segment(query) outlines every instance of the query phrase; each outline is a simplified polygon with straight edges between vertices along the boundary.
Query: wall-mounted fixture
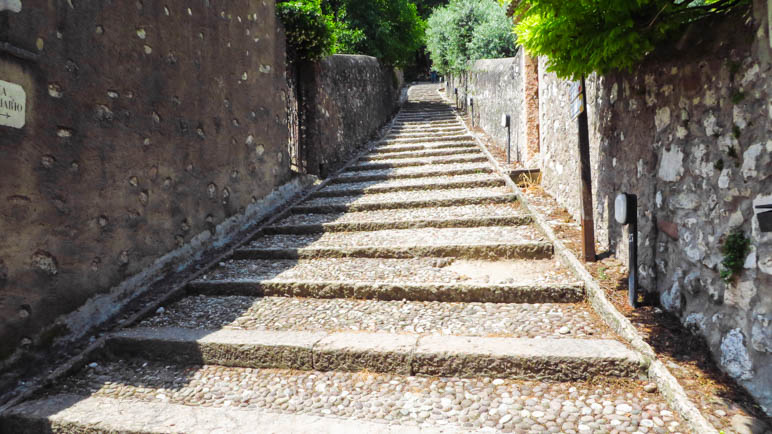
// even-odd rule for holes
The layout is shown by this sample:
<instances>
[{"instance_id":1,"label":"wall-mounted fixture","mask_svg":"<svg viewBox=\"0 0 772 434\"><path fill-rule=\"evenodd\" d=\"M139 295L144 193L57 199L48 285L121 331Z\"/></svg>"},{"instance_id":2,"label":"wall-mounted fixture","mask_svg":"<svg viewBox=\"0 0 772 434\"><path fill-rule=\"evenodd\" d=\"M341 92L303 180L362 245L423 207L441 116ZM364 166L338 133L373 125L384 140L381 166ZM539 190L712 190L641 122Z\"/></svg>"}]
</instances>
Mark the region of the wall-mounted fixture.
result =
<instances>
[{"instance_id":1,"label":"wall-mounted fixture","mask_svg":"<svg viewBox=\"0 0 772 434\"><path fill-rule=\"evenodd\" d=\"M638 233L637 208L637 196L633 194L621 193L615 198L615 218L618 223L629 226L629 234L628 238L629 246L629 262L628 293L630 306L634 308L637 307L637 271L638 267L637 260Z\"/></svg>"},{"instance_id":2,"label":"wall-mounted fixture","mask_svg":"<svg viewBox=\"0 0 772 434\"><path fill-rule=\"evenodd\" d=\"M470 113L471 124L474 128L474 100L472 97L468 97L468 105Z\"/></svg>"},{"instance_id":3,"label":"wall-mounted fixture","mask_svg":"<svg viewBox=\"0 0 772 434\"><path fill-rule=\"evenodd\" d=\"M511 164L511 139L510 114L502 114L501 121L501 127L507 129L507 145L506 149L507 159L507 164Z\"/></svg>"},{"instance_id":4,"label":"wall-mounted fixture","mask_svg":"<svg viewBox=\"0 0 772 434\"><path fill-rule=\"evenodd\" d=\"M766 233L772 232L772 204L764 204L760 205L756 205L755 210L756 216L758 220L759 226L761 232Z\"/></svg>"}]
</instances>

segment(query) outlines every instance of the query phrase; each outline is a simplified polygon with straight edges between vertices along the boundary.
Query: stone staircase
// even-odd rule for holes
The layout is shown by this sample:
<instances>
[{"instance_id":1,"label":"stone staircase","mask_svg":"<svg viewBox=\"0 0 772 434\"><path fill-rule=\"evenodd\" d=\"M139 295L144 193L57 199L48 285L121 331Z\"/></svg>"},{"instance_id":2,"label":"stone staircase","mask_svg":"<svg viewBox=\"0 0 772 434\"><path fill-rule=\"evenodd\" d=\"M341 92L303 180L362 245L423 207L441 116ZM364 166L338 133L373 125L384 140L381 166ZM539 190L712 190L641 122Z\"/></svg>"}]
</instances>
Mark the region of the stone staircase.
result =
<instances>
[{"instance_id":1,"label":"stone staircase","mask_svg":"<svg viewBox=\"0 0 772 434\"><path fill-rule=\"evenodd\" d=\"M584 288L553 256L553 247L537 229L455 114L441 99L435 84L411 87L409 100L382 141L280 220L188 287L185 296L131 327L113 332L103 352L82 369L0 416L0 431L12 433L70 432L385 432L673 432L687 429L659 395L643 391L645 371L639 356L620 341L584 301Z\"/></svg>"}]
</instances>

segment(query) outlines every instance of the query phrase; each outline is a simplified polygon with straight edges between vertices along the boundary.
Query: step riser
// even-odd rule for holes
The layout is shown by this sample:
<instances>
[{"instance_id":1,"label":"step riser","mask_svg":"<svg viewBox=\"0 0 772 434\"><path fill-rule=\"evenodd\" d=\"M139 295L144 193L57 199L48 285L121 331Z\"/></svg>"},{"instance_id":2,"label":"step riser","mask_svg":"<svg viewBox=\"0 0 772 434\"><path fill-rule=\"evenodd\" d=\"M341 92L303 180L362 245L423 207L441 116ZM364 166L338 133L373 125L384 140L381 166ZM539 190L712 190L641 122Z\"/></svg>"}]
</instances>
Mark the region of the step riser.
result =
<instances>
[{"instance_id":1,"label":"step riser","mask_svg":"<svg viewBox=\"0 0 772 434\"><path fill-rule=\"evenodd\" d=\"M512 195L501 195L494 196L431 200L424 200L372 203L354 204L308 205L309 206L300 205L292 208L291 212L295 214L318 214L344 212L354 212L376 210L413 208L441 207L471 205L508 203L516 200L516 196Z\"/></svg>"},{"instance_id":2,"label":"step riser","mask_svg":"<svg viewBox=\"0 0 772 434\"><path fill-rule=\"evenodd\" d=\"M549 259L553 257L553 245L546 243L526 243L522 244L484 245L473 246L463 245L395 247L326 248L276 249L239 249L234 254L233 259L290 259L339 258L351 257L368 258L405 259L420 257L450 257L468 259L500 260L505 259Z\"/></svg>"},{"instance_id":3,"label":"step riser","mask_svg":"<svg viewBox=\"0 0 772 434\"><path fill-rule=\"evenodd\" d=\"M370 187L362 189L339 190L333 191L320 191L312 195L313 198L326 197L355 196L359 195L405 191L425 191L464 188L498 187L506 184L503 180L493 179L489 180L468 181L434 184L379 187Z\"/></svg>"},{"instance_id":4,"label":"step riser","mask_svg":"<svg viewBox=\"0 0 772 434\"><path fill-rule=\"evenodd\" d=\"M42 433L91 434L119 433L123 434L202 433L332 433L407 434L440 434L461 433L458 429L448 430L446 426L439 428L404 425L387 425L383 423L360 420L266 411L267 410L249 411L242 408L196 407L185 405L154 402L131 401L70 395L59 395L30 404L40 404L40 408L26 408L29 412L21 412L0 418L0 432L16 434L38 434Z\"/></svg>"},{"instance_id":5,"label":"step riser","mask_svg":"<svg viewBox=\"0 0 772 434\"><path fill-rule=\"evenodd\" d=\"M327 232L350 232L428 228L460 228L527 225L532 223L532 218L525 216L512 216L510 217L497 217L466 219L431 220L405 221L381 222L346 223L338 223L310 225L277 226L265 228L263 233L267 235L288 234L309 234Z\"/></svg>"},{"instance_id":6,"label":"step riser","mask_svg":"<svg viewBox=\"0 0 772 434\"><path fill-rule=\"evenodd\" d=\"M188 292L194 294L229 296L300 297L323 299L359 299L363 300L440 302L489 303L575 303L584 301L585 295L583 287L576 285L532 286L504 285L436 284L393 284L348 282L282 281L199 281L189 284Z\"/></svg>"},{"instance_id":7,"label":"step riser","mask_svg":"<svg viewBox=\"0 0 772 434\"><path fill-rule=\"evenodd\" d=\"M175 330L173 334L139 329L120 332L109 339L107 349L117 356L138 357L185 365L215 365L246 368L270 368L323 371L370 372L453 377L487 377L519 379L563 381L577 381L595 377L636 377L644 374L639 360L632 353L626 356L588 356L585 351L560 353L543 349L546 345L561 346L561 339L530 340L526 339L403 335L368 333L310 333L245 331L240 333L248 343L230 343L231 338L219 343L217 331L193 331L187 337ZM471 344L464 350L443 344L443 340L458 341L463 339ZM586 344L599 342L620 346L616 341L586 340ZM200 340L184 340L188 338L195 339L200 334Z\"/></svg>"},{"instance_id":8,"label":"step riser","mask_svg":"<svg viewBox=\"0 0 772 434\"><path fill-rule=\"evenodd\" d=\"M425 158L448 156L467 156L480 154L479 150L472 148L467 149L458 149L436 150L414 152L410 151L403 153L394 153L390 155L382 155L378 154L373 156L364 157L359 160L361 162L376 162L382 160L402 159Z\"/></svg>"},{"instance_id":9,"label":"step riser","mask_svg":"<svg viewBox=\"0 0 772 434\"><path fill-rule=\"evenodd\" d=\"M391 154L403 152L409 152L422 151L446 149L465 150L479 150L473 143L461 143L451 143L428 146L422 145L398 146L385 146L374 148L371 153L376 155Z\"/></svg>"},{"instance_id":10,"label":"step riser","mask_svg":"<svg viewBox=\"0 0 772 434\"><path fill-rule=\"evenodd\" d=\"M387 169L393 169L406 167L429 166L433 166L445 164L467 163L482 162L486 162L487 158L483 155L478 156L470 156L466 157L450 158L434 161L409 161L389 163L370 163L347 167L346 171L363 171Z\"/></svg>"},{"instance_id":11,"label":"step riser","mask_svg":"<svg viewBox=\"0 0 772 434\"><path fill-rule=\"evenodd\" d=\"M464 135L459 135L457 136L434 137L424 138L412 138L384 140L385 141L380 142L385 145L408 144L415 143L427 143L449 141L463 142L470 143L474 143L474 139L472 137Z\"/></svg>"},{"instance_id":12,"label":"step riser","mask_svg":"<svg viewBox=\"0 0 772 434\"><path fill-rule=\"evenodd\" d=\"M457 169L445 171L437 170L403 174L385 175L356 175L337 178L330 180L331 184L353 183L358 182L381 181L385 181L403 179L411 179L431 177L442 176L448 176L474 174L492 173L493 169L489 167L479 167L481 168Z\"/></svg>"}]
</instances>

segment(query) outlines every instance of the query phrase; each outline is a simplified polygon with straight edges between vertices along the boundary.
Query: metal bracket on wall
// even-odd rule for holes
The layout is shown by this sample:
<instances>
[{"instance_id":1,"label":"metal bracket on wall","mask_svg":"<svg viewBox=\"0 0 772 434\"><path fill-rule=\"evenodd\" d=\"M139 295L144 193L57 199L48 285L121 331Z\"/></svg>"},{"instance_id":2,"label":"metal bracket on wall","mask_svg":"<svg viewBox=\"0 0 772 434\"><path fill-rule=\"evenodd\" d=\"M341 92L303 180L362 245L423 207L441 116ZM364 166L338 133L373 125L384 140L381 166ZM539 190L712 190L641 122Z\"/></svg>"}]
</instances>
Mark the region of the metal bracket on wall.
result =
<instances>
[{"instance_id":1,"label":"metal bracket on wall","mask_svg":"<svg viewBox=\"0 0 772 434\"><path fill-rule=\"evenodd\" d=\"M760 211L756 213L756 214L761 232L765 233L772 232L772 204L767 204L765 205L759 205L755 207L758 210L771 210L769 211Z\"/></svg>"},{"instance_id":2,"label":"metal bracket on wall","mask_svg":"<svg viewBox=\"0 0 772 434\"><path fill-rule=\"evenodd\" d=\"M33 61L37 61L40 56L35 53L19 47L17 47L7 42L0 42L0 53L6 53L18 58L25 60Z\"/></svg>"}]
</instances>

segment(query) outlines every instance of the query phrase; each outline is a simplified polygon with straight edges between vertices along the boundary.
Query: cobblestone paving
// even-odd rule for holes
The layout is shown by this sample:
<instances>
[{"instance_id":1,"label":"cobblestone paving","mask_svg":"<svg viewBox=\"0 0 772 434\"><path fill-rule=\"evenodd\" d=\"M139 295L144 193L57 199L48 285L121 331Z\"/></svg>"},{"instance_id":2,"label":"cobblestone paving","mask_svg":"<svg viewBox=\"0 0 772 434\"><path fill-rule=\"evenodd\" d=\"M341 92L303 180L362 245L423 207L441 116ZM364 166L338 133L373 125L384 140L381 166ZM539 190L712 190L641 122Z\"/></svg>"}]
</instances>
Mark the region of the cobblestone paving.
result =
<instances>
[{"instance_id":1,"label":"cobblestone paving","mask_svg":"<svg viewBox=\"0 0 772 434\"><path fill-rule=\"evenodd\" d=\"M222 328L248 330L356 331L501 337L575 338L579 337L610 338L615 337L586 304L550 304L459 303L320 299L269 297L262 298L239 296L218 297L208 296L193 296L181 300L165 309L163 313L143 321L139 327L170 326L210 330Z\"/></svg>"},{"instance_id":2,"label":"cobblestone paving","mask_svg":"<svg viewBox=\"0 0 772 434\"><path fill-rule=\"evenodd\" d=\"M95 396L209 407L225 407L370 420L424 426L456 425L472 430L488 427L505 432L551 432L555 433L618 432L662 433L684 431L681 421L667 406L659 395L643 392L643 383L630 380L601 384L561 382L557 383L527 381L455 378L413 377L367 373L307 372L266 369L231 368L218 366L195 366L185 368L138 360L100 363L83 371L51 392L90 394Z\"/></svg>"},{"instance_id":3,"label":"cobblestone paving","mask_svg":"<svg viewBox=\"0 0 772 434\"><path fill-rule=\"evenodd\" d=\"M302 203L303 206L313 206L336 205L342 204L349 205L370 204L375 203L426 200L461 199L470 198L491 197L511 194L507 187L487 187L483 188L470 188L456 189L434 190L424 191L416 190L382 193L376 193L364 195L329 197L323 197L311 199Z\"/></svg>"},{"instance_id":4,"label":"cobblestone paving","mask_svg":"<svg viewBox=\"0 0 772 434\"><path fill-rule=\"evenodd\" d=\"M511 243L525 243L537 241L544 241L544 236L529 226L511 227L453 228L438 229L434 228L395 230L386 230L366 232L338 232L304 235L270 235L262 237L249 244L248 248L285 248L356 247L419 246L467 245L473 245Z\"/></svg>"},{"instance_id":5,"label":"cobblestone paving","mask_svg":"<svg viewBox=\"0 0 772 434\"><path fill-rule=\"evenodd\" d=\"M414 283L476 283L536 285L562 283L579 283L569 271L556 260L515 260L490 263L483 261L469 261L450 258L379 259L363 258L320 258L311 260L230 260L204 275L201 280L299 280L376 282L409 284ZM485 272L484 267L491 264L506 267L506 271Z\"/></svg>"},{"instance_id":6,"label":"cobblestone paving","mask_svg":"<svg viewBox=\"0 0 772 434\"><path fill-rule=\"evenodd\" d=\"M552 257L544 236L531 225L507 188L495 184L441 185L456 182L486 182L497 179L489 162L452 162L479 157L478 148L452 110L441 102L436 85L411 88L410 101L387 136L352 170L345 170L322 190L323 194L365 189L354 194L312 197L259 237L237 252L235 257L293 257L279 249L311 249L288 254L322 257L306 260L225 260L192 284L190 295L162 307L136 325L143 328L182 327L197 337L219 329L283 331L378 332L383 341L414 339L452 341L450 353L431 360L439 370L419 372L470 372L462 369L441 370L471 361L459 354L478 351L512 352L534 356L537 364L553 364L561 369L586 371L587 363L597 364L604 351L576 365L565 348L587 348L588 339L618 339L586 303L492 303L496 301L578 301L584 295L575 277ZM432 378L368 373L299 371L213 366L186 366L140 359L134 352L121 361L104 354L48 389L47 394L71 394L147 402L355 419L423 427L452 426L468 432L479 430L525 433L637 432L642 433L685 432L686 426L648 382L601 377L585 382L520 381L485 378ZM348 285L369 290L311 293L315 297L353 296L376 299L261 297L244 295L264 282L296 289L310 282L325 289ZM496 364L500 370L471 370L512 374L506 369L530 369L530 365L499 357L484 361L486 369ZM419 294L418 300L448 299L454 302L400 300L424 291L453 291L454 297L470 290L476 298L434 298ZM497 339L474 339L470 337L524 337L518 348L474 347L482 341L505 341ZM90 415L72 427L72 432L88 432L100 418L109 419L110 413ZM392 247L407 259L342 257L361 247L358 256L377 256ZM379 357L383 342L364 347L371 354L345 353L355 367L359 357ZM195 290L233 285L248 290L194 295ZM538 260L502 260L504 256L523 257L510 249L533 250ZM342 213L340 205L361 205L365 208L400 208ZM389 286L398 296L379 299L379 285ZM200 362L202 349L191 340L193 360ZM509 291L521 298L501 298L499 291ZM328 223L357 225L329 227L306 227ZM379 164L419 165L376 169ZM558 338L564 345L554 345L543 338ZM152 341L161 351L167 351L163 341ZM271 348L281 348L282 342L271 342ZM233 332L242 339L246 332ZM227 364L244 363L228 359Z\"/></svg>"},{"instance_id":7,"label":"cobblestone paving","mask_svg":"<svg viewBox=\"0 0 772 434\"><path fill-rule=\"evenodd\" d=\"M460 163L437 165L432 166L428 168L424 166L416 166L399 168L353 171L342 172L339 176L340 179L369 176L410 177L408 176L419 177L435 176L451 174L472 173L491 173L492 170L489 164L476 162L477 163Z\"/></svg>"},{"instance_id":8,"label":"cobblestone paving","mask_svg":"<svg viewBox=\"0 0 772 434\"><path fill-rule=\"evenodd\" d=\"M500 181L500 177L490 174L485 173L481 174L474 174L450 176L441 176L418 178L412 178L391 180L379 181L372 181L332 184L325 187L320 192L333 192L359 189L378 188L390 188L399 187L405 190L414 189L418 189L433 185L440 184L464 182L483 182Z\"/></svg>"},{"instance_id":9,"label":"cobblestone paving","mask_svg":"<svg viewBox=\"0 0 772 434\"><path fill-rule=\"evenodd\" d=\"M389 222L434 219L454 219L499 217L520 216L524 214L519 211L518 203L469 205L452 207L391 209L343 213L307 214L294 214L280 221L276 225L290 225L336 223Z\"/></svg>"}]
</instances>

